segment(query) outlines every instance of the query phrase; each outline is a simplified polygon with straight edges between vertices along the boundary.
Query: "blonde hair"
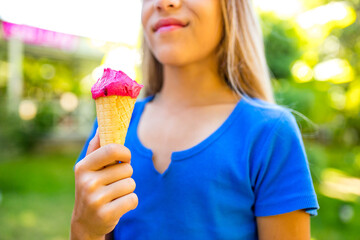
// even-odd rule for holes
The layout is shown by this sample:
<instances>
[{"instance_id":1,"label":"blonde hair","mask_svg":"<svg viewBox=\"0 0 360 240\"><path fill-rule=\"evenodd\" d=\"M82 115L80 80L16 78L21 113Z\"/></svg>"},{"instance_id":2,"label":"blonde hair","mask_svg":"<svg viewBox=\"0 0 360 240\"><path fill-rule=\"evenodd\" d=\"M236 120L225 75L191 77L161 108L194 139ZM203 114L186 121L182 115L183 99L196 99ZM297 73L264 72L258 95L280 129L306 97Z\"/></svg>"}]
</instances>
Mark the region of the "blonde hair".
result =
<instances>
[{"instance_id":1,"label":"blonde hair","mask_svg":"<svg viewBox=\"0 0 360 240\"><path fill-rule=\"evenodd\" d=\"M223 36L218 48L219 70L219 74L234 92L240 96L246 96L258 98L273 103L275 102L271 85L269 73L265 57L264 47L262 33L255 13L251 1L245 0L221 0L221 4L223 19ZM143 38L143 65L143 80L145 87L145 96L153 95L160 91L163 83L163 66L154 56Z\"/></svg>"}]
</instances>

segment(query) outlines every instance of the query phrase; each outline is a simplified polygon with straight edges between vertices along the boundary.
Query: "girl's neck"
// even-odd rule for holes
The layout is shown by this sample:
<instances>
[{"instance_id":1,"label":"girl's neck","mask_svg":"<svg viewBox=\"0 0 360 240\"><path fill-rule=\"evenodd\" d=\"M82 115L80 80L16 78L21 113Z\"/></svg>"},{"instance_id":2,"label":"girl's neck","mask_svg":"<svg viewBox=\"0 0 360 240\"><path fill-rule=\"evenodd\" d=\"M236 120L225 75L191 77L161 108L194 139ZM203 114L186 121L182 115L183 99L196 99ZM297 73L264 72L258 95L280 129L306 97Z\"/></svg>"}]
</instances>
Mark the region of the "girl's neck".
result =
<instances>
[{"instance_id":1,"label":"girl's neck","mask_svg":"<svg viewBox=\"0 0 360 240\"><path fill-rule=\"evenodd\" d=\"M156 101L164 106L167 106L173 108L184 108L194 106L200 106L221 103L234 103L238 101L239 97L237 97L221 78L218 73L218 67L215 58L208 58L206 60L186 65L187 66L176 66L164 65L164 82L161 90L156 97Z\"/></svg>"}]
</instances>

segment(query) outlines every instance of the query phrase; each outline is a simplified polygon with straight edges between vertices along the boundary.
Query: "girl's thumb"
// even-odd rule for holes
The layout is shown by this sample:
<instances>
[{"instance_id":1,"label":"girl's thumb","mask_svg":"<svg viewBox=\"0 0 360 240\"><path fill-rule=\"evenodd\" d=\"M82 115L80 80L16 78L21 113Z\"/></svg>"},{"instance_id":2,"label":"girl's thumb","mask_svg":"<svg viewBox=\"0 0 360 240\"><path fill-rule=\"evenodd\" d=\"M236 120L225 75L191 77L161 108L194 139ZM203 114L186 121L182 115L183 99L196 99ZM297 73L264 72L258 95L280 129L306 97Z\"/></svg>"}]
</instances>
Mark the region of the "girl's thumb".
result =
<instances>
[{"instance_id":1,"label":"girl's thumb","mask_svg":"<svg viewBox=\"0 0 360 240\"><path fill-rule=\"evenodd\" d=\"M91 153L99 148L100 148L100 141L99 137L98 128L96 132L96 133L92 140L89 143L86 155L90 154Z\"/></svg>"}]
</instances>

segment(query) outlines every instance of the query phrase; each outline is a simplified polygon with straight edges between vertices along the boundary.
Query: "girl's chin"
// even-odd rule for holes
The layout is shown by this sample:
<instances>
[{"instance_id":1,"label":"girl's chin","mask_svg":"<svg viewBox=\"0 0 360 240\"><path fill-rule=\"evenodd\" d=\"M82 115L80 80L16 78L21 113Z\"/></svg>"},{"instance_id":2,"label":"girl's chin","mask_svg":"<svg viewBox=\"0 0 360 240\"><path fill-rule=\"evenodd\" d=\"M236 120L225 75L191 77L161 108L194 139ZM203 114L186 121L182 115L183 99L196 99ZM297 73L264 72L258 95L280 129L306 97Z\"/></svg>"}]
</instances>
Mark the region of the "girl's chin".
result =
<instances>
[{"instance_id":1,"label":"girl's chin","mask_svg":"<svg viewBox=\"0 0 360 240\"><path fill-rule=\"evenodd\" d=\"M183 56L175 54L168 54L164 55L158 55L157 58L160 63L164 65L175 66L183 66L187 64L186 58L183 57Z\"/></svg>"}]
</instances>

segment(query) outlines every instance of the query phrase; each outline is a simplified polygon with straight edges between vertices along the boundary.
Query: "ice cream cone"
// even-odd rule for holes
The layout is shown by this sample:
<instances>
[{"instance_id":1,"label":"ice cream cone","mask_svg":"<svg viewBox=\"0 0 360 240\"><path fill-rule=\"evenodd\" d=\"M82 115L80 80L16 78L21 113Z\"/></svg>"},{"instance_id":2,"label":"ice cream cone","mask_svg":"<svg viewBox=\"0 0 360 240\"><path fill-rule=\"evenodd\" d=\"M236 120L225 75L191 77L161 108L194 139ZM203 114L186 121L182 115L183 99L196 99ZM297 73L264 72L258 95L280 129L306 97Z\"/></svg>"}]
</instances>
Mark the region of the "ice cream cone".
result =
<instances>
[{"instance_id":1,"label":"ice cream cone","mask_svg":"<svg viewBox=\"0 0 360 240\"><path fill-rule=\"evenodd\" d=\"M100 146L105 146L106 144L115 143L124 145L126 136L132 113L136 99L134 99L128 96L118 96L114 95L114 96L101 97L96 100L96 107L98 123L99 128Z\"/></svg>"},{"instance_id":2,"label":"ice cream cone","mask_svg":"<svg viewBox=\"0 0 360 240\"><path fill-rule=\"evenodd\" d=\"M124 145L126 136L136 99L143 85L138 84L124 73L120 71L116 71L106 68L104 71L103 75L93 86L91 90L93 99L95 98L98 123L98 127L100 140L100 146L104 146L111 143L115 143Z\"/></svg>"}]
</instances>

